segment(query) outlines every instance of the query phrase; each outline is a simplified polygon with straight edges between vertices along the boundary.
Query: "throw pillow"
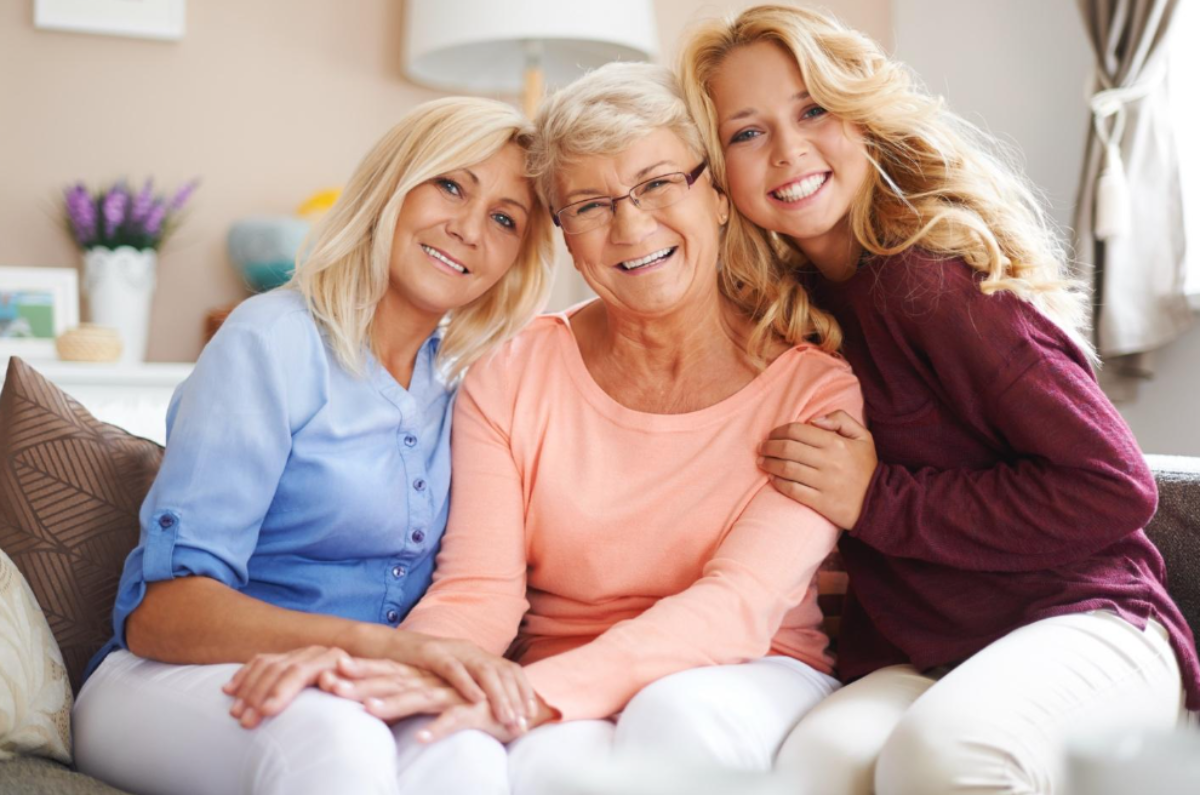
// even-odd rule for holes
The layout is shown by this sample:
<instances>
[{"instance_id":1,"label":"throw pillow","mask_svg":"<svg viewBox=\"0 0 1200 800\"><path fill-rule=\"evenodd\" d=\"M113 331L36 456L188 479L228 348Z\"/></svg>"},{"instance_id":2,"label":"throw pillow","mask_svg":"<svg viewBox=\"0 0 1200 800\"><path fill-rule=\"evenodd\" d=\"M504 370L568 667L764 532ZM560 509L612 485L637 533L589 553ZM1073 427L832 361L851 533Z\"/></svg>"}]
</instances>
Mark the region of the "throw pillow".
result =
<instances>
[{"instance_id":1,"label":"throw pillow","mask_svg":"<svg viewBox=\"0 0 1200 800\"><path fill-rule=\"evenodd\" d=\"M153 442L133 436L119 428L97 421L80 405L20 359L12 357L0 399L0 549L9 555L29 584L60 647L72 689L78 692L87 662L112 635L111 613L125 558L139 540L138 511L161 462L162 448Z\"/></svg>"},{"instance_id":2,"label":"throw pillow","mask_svg":"<svg viewBox=\"0 0 1200 800\"><path fill-rule=\"evenodd\" d=\"M25 580L7 555L0 551L0 761L18 754L41 755L71 764L70 715L73 699L62 657L49 626Z\"/></svg>"}]
</instances>

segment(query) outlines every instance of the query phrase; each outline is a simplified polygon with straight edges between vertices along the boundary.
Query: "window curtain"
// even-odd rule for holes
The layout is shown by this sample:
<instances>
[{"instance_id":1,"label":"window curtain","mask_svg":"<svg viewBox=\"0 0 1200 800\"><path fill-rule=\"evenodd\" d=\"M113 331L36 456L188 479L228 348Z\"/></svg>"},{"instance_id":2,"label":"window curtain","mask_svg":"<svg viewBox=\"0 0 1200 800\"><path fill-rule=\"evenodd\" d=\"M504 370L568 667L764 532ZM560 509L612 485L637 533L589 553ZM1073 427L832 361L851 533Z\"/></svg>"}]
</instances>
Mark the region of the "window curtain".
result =
<instances>
[{"instance_id":1,"label":"window curtain","mask_svg":"<svg viewBox=\"0 0 1200 800\"><path fill-rule=\"evenodd\" d=\"M1091 100L1092 120L1076 206L1075 229L1076 256L1092 286L1094 305L1093 334L1104 365L1100 380L1115 402L1134 398L1139 380L1152 375L1154 351L1178 337L1194 323L1185 292L1185 234L1175 136L1169 121L1166 36L1180 0L1077 0L1095 58L1095 83Z\"/></svg>"}]
</instances>

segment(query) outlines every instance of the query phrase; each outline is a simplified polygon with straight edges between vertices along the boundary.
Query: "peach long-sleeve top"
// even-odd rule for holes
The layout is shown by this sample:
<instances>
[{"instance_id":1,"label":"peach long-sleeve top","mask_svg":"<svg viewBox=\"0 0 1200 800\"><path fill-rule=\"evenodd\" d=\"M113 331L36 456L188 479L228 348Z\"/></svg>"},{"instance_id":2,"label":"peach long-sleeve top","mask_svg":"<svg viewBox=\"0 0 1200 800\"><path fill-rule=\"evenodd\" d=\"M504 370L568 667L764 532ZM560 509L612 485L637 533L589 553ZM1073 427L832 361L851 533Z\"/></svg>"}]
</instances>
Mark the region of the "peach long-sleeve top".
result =
<instances>
[{"instance_id":1,"label":"peach long-sleeve top","mask_svg":"<svg viewBox=\"0 0 1200 800\"><path fill-rule=\"evenodd\" d=\"M756 447L775 426L843 409L861 420L861 389L844 361L805 344L784 352L742 390L713 406L686 414L652 414L625 408L604 392L589 374L569 325L571 312L542 316L495 354L472 367L460 391L453 421L451 512L431 588L403 624L404 629L467 639L496 654L511 650L541 698L566 720L605 718L621 710L637 691L657 679L688 668L741 662L771 654L789 655L827 673L833 668L816 601L815 571L837 541L835 525L776 491L756 464Z\"/></svg>"}]
</instances>

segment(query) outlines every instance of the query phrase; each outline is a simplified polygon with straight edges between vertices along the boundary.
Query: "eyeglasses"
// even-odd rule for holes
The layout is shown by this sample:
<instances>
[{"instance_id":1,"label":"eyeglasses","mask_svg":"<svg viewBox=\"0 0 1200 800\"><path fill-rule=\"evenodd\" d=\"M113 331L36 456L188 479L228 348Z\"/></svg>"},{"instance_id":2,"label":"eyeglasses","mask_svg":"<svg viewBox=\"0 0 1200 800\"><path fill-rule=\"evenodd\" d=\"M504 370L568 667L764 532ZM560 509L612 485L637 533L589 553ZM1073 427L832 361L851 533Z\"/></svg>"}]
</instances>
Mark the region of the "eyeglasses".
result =
<instances>
[{"instance_id":1,"label":"eyeglasses","mask_svg":"<svg viewBox=\"0 0 1200 800\"><path fill-rule=\"evenodd\" d=\"M706 168L708 163L703 162L689 173L677 172L654 177L634 186L627 195L615 198L609 197L595 197L575 202L560 209L552 215L553 222L569 234L584 233L609 224L614 216L617 203L627 198L639 209L647 210L667 207L681 200Z\"/></svg>"}]
</instances>

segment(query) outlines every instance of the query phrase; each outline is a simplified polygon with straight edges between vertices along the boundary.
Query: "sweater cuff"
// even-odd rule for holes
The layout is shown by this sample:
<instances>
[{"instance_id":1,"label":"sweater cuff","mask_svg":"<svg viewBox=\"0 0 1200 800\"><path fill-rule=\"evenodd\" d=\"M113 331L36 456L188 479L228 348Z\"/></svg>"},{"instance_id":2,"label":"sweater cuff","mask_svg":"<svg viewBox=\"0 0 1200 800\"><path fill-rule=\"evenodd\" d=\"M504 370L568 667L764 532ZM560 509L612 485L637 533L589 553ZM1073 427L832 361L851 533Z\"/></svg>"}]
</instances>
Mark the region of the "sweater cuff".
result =
<instances>
[{"instance_id":1,"label":"sweater cuff","mask_svg":"<svg viewBox=\"0 0 1200 800\"><path fill-rule=\"evenodd\" d=\"M875 469L863 500L863 504L858 521L852 529L846 531L847 534L868 544L872 544L877 537L880 524L896 524L894 517L889 521L890 516L884 512L885 502L885 471L892 468L882 462L878 462Z\"/></svg>"},{"instance_id":2,"label":"sweater cuff","mask_svg":"<svg viewBox=\"0 0 1200 800\"><path fill-rule=\"evenodd\" d=\"M556 657L552 657L524 666L525 674L535 692L548 707L558 713L560 722L605 719L617 713L624 704L615 707L605 691L580 671L567 669L565 665L555 664Z\"/></svg>"}]
</instances>

